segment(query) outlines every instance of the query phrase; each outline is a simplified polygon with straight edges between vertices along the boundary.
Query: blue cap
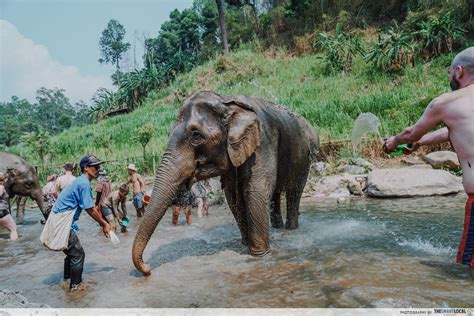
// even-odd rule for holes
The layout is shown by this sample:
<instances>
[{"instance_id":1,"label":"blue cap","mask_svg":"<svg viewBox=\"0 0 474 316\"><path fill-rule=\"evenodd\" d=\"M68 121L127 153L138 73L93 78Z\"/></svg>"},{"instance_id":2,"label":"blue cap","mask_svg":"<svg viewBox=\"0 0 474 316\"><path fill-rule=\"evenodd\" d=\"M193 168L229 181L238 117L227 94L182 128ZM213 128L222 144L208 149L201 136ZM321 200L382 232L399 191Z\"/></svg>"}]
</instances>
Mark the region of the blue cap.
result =
<instances>
[{"instance_id":1,"label":"blue cap","mask_svg":"<svg viewBox=\"0 0 474 316\"><path fill-rule=\"evenodd\" d=\"M102 164L104 162L101 162L98 158L93 155L89 156L87 155L83 157L80 162L80 165L81 173L84 169L84 167L89 166L94 166Z\"/></svg>"}]
</instances>

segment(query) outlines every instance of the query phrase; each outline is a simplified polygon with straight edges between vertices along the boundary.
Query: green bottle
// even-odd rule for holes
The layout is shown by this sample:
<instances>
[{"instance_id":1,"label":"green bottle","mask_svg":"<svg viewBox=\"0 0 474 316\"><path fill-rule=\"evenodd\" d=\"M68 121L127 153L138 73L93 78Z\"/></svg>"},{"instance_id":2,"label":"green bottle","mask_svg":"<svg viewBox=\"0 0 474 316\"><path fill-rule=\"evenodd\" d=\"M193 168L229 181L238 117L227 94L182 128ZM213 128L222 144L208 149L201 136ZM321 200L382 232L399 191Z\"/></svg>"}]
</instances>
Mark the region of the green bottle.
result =
<instances>
[{"instance_id":1,"label":"green bottle","mask_svg":"<svg viewBox=\"0 0 474 316\"><path fill-rule=\"evenodd\" d=\"M410 154L411 152L411 145L407 144L400 144L396 146L395 151L389 153L390 157L395 157L400 156L404 154Z\"/></svg>"}]
</instances>

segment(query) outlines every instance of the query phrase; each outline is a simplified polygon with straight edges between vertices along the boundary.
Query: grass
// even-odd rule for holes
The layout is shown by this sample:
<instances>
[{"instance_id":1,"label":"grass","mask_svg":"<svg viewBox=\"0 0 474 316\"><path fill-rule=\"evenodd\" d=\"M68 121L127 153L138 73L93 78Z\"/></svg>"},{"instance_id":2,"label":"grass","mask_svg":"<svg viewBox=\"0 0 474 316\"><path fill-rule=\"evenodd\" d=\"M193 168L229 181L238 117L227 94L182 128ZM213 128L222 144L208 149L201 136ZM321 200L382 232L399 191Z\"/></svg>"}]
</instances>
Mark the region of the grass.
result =
<instances>
[{"instance_id":1,"label":"grass","mask_svg":"<svg viewBox=\"0 0 474 316\"><path fill-rule=\"evenodd\" d=\"M239 51L225 57L221 56L180 76L167 89L149 94L141 107L131 113L105 120L89 126L70 129L52 138L57 152L53 158L49 160L49 166L69 161L78 161L84 153L95 154L102 159L125 161L142 154L142 149L139 143L131 141L135 129L151 121L156 127L156 133L147 148L148 153L155 151L160 158L166 147L169 128L174 121L178 110L185 97L201 90L211 90L224 95L249 95L260 96L277 103L287 106L302 115L319 131L322 141L349 138L354 120L361 112L372 112L381 119L381 135L392 135L399 132L405 127L416 122L429 102L436 96L449 90L446 68L453 56L444 56L428 64L419 64L396 75L390 75L375 71L361 58L355 59L352 72L326 75L320 56L316 55L293 57L282 51L258 53L247 51ZM24 148L18 147L13 150L30 157L30 161L35 159ZM94 140L106 138L105 144Z\"/></svg>"}]
</instances>

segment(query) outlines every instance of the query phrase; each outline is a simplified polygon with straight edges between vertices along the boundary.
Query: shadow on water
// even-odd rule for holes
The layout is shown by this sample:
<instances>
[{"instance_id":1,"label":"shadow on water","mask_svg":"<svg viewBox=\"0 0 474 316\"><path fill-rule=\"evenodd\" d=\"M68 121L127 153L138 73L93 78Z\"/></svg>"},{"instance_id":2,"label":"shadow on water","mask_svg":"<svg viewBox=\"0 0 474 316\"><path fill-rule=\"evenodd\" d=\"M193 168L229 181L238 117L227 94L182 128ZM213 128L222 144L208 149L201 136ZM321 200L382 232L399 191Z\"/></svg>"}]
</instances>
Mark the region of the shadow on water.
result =
<instances>
[{"instance_id":1,"label":"shadow on water","mask_svg":"<svg viewBox=\"0 0 474 316\"><path fill-rule=\"evenodd\" d=\"M235 234L236 226L232 223L213 226L194 235L190 238L184 238L162 245L152 253L149 263L153 270L164 264L176 262L180 259L187 257L204 256L211 256L219 253L223 251L228 250L241 254L247 254L247 247L242 244L240 234ZM143 277L143 274L132 268L129 275L133 277L139 278Z\"/></svg>"},{"instance_id":2,"label":"shadow on water","mask_svg":"<svg viewBox=\"0 0 474 316\"><path fill-rule=\"evenodd\" d=\"M420 260L420 264L433 268L442 276L454 279L463 280L469 280L470 276L469 272L466 268L466 266L456 264L452 262L438 261L435 260L431 261L424 260Z\"/></svg>"},{"instance_id":3,"label":"shadow on water","mask_svg":"<svg viewBox=\"0 0 474 316\"><path fill-rule=\"evenodd\" d=\"M87 261L84 265L84 271L83 269L84 274L87 274L92 275L101 272L111 273L117 270L116 268L110 267L101 266L95 262L87 263ZM55 285L60 284L63 280L63 273L62 271L59 273L57 273L49 275L45 278L43 279L42 284L49 285Z\"/></svg>"},{"instance_id":4,"label":"shadow on water","mask_svg":"<svg viewBox=\"0 0 474 316\"><path fill-rule=\"evenodd\" d=\"M235 230L235 226L231 224L220 225L214 226L190 238L182 239L166 244L162 246L152 254L150 262L153 268L155 268L163 264L174 262L184 257L199 256L207 256L214 255L225 250L230 250L239 253L247 253L244 252L240 237L236 238L228 232Z\"/></svg>"}]
</instances>

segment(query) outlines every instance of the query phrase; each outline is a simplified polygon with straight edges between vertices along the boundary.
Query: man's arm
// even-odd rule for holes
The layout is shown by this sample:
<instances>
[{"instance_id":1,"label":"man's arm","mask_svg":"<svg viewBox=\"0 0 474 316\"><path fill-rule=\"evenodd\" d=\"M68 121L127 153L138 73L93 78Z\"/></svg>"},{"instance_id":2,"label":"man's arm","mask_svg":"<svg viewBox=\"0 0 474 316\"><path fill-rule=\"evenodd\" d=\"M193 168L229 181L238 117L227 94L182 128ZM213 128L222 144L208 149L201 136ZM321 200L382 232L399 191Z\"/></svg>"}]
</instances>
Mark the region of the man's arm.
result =
<instances>
[{"instance_id":1,"label":"man's arm","mask_svg":"<svg viewBox=\"0 0 474 316\"><path fill-rule=\"evenodd\" d=\"M118 212L118 202L115 202L112 198L112 210L114 215L118 220L120 224L121 222L121 218Z\"/></svg>"},{"instance_id":2,"label":"man's arm","mask_svg":"<svg viewBox=\"0 0 474 316\"><path fill-rule=\"evenodd\" d=\"M121 208L124 215L125 216L127 216L126 202L126 198L124 198L121 202Z\"/></svg>"},{"instance_id":3,"label":"man's arm","mask_svg":"<svg viewBox=\"0 0 474 316\"><path fill-rule=\"evenodd\" d=\"M446 127L439 129L431 133L429 133L423 136L420 140L416 142L418 146L433 145L434 145L449 141L449 131L447 127Z\"/></svg>"},{"instance_id":4,"label":"man's arm","mask_svg":"<svg viewBox=\"0 0 474 316\"><path fill-rule=\"evenodd\" d=\"M138 176L137 179L139 183L140 187L140 192L144 192L145 190L145 186L143 180L141 176Z\"/></svg>"},{"instance_id":5,"label":"man's arm","mask_svg":"<svg viewBox=\"0 0 474 316\"><path fill-rule=\"evenodd\" d=\"M420 140L423 136L431 130L435 128L438 124L442 122L442 104L438 98L432 101L416 124L405 129L399 134L394 137L389 138L384 144L384 150L389 153L395 150L395 147L400 144L406 143L411 144L415 143Z\"/></svg>"},{"instance_id":6,"label":"man's arm","mask_svg":"<svg viewBox=\"0 0 474 316\"><path fill-rule=\"evenodd\" d=\"M102 228L104 234L108 239L109 237L110 225L105 221L96 207L94 207L86 209L87 213L98 223L99 223Z\"/></svg>"}]
</instances>

